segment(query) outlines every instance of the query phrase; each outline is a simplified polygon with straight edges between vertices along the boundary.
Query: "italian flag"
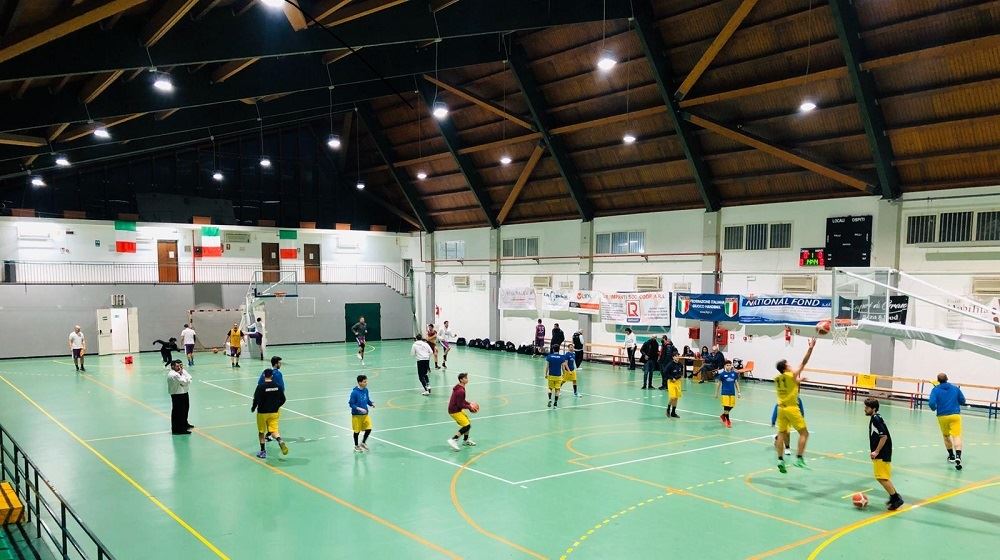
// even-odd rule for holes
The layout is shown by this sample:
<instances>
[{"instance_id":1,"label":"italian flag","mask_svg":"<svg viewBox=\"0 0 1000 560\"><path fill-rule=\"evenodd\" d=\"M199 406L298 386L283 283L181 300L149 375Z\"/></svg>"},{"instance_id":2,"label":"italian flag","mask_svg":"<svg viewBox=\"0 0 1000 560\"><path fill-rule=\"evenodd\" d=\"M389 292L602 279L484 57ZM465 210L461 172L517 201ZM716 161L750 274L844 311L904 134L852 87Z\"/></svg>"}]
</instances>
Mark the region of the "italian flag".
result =
<instances>
[{"instance_id":1,"label":"italian flag","mask_svg":"<svg viewBox=\"0 0 1000 560\"><path fill-rule=\"evenodd\" d=\"M297 231L293 230L279 230L280 248L279 255L280 259L297 259Z\"/></svg>"},{"instance_id":2,"label":"italian flag","mask_svg":"<svg viewBox=\"0 0 1000 560\"><path fill-rule=\"evenodd\" d=\"M115 221L116 245L116 252L121 253L136 253L136 222L132 221L119 221Z\"/></svg>"},{"instance_id":3,"label":"italian flag","mask_svg":"<svg viewBox=\"0 0 1000 560\"><path fill-rule=\"evenodd\" d=\"M201 229L201 257L222 257L222 250L220 232L218 227L203 226Z\"/></svg>"}]
</instances>

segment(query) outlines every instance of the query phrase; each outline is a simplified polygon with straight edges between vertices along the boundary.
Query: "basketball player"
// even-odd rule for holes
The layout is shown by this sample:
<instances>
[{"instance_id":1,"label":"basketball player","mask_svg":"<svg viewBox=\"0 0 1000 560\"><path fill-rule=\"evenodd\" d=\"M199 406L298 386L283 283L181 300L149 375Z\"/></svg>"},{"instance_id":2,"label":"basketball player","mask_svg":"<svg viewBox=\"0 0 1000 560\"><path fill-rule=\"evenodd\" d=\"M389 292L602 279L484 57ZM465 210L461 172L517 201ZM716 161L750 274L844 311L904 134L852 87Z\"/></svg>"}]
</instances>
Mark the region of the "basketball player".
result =
<instances>
[{"instance_id":1,"label":"basketball player","mask_svg":"<svg viewBox=\"0 0 1000 560\"><path fill-rule=\"evenodd\" d=\"M193 355L196 339L196 331L187 324L184 324L184 328L180 333L182 342L185 348L185 352L189 366L193 366Z\"/></svg>"},{"instance_id":2,"label":"basketball player","mask_svg":"<svg viewBox=\"0 0 1000 560\"><path fill-rule=\"evenodd\" d=\"M84 356L86 349L86 342L80 326L76 325L73 330L69 335L68 342L76 369L76 371L86 371L84 367Z\"/></svg>"},{"instance_id":3,"label":"basketball player","mask_svg":"<svg viewBox=\"0 0 1000 560\"><path fill-rule=\"evenodd\" d=\"M575 362L578 370L582 365L584 354L584 340L581 331L575 331L572 336L572 340ZM634 363L634 356L633 361Z\"/></svg>"},{"instance_id":4,"label":"basketball player","mask_svg":"<svg viewBox=\"0 0 1000 560\"><path fill-rule=\"evenodd\" d=\"M682 380L684 376L684 365L681 359L680 355L674 355L669 363L665 366L663 375L666 379L667 389L669 398L666 416L673 418L679 418L677 411L677 404L682 395Z\"/></svg>"},{"instance_id":5,"label":"basketball player","mask_svg":"<svg viewBox=\"0 0 1000 560\"><path fill-rule=\"evenodd\" d=\"M178 339L171 337L167 342L159 339L153 341L153 345L157 344L161 345L160 351L161 353L161 357L164 361L164 366L169 366L174 360L172 357L172 351L180 351L176 343Z\"/></svg>"},{"instance_id":6,"label":"basketball player","mask_svg":"<svg viewBox=\"0 0 1000 560\"><path fill-rule=\"evenodd\" d=\"M433 354L435 369L441 369L438 362L438 350L437 345L438 333L435 328L433 323L428 324L425 338L425 342L430 346Z\"/></svg>"},{"instance_id":7,"label":"basketball player","mask_svg":"<svg viewBox=\"0 0 1000 560\"><path fill-rule=\"evenodd\" d=\"M534 344L535 350L535 356L542 354L544 345L545 331L546 333L545 327L542 322L542 319L538 319L535 328Z\"/></svg>"},{"instance_id":8,"label":"basketball player","mask_svg":"<svg viewBox=\"0 0 1000 560\"><path fill-rule=\"evenodd\" d=\"M477 444L469 438L469 433L471 429L471 422L464 410L471 410L471 404L466 399L466 395L465 386L468 382L468 373L460 373L458 376L458 384L453 387L453 391L447 409L450 416L455 420L459 427L459 429L454 436L447 441L448 445L456 452L460 450L458 441L459 437L463 437L463 444L466 446L474 446Z\"/></svg>"},{"instance_id":9,"label":"basketball player","mask_svg":"<svg viewBox=\"0 0 1000 560\"><path fill-rule=\"evenodd\" d=\"M427 397L431 393L428 374L429 368L429 360L433 352L428 344L419 333L415 336L415 340L411 348L411 355L416 357L418 379L423 389L422 395Z\"/></svg>"},{"instance_id":10,"label":"basketball player","mask_svg":"<svg viewBox=\"0 0 1000 560\"><path fill-rule=\"evenodd\" d=\"M928 401L929 408L937 413L937 418L947 452L949 462L953 462L956 470L962 470L962 431L961 406L965 404L966 400L960 388L948 382L948 376L944 373L939 373L937 377L938 384L931 391Z\"/></svg>"},{"instance_id":11,"label":"basketball player","mask_svg":"<svg viewBox=\"0 0 1000 560\"><path fill-rule=\"evenodd\" d=\"M352 326L352 331L356 338L359 349L357 355L363 367L364 364L364 356L366 344L366 338L368 330L367 325L363 316L361 316L356 324Z\"/></svg>"},{"instance_id":12,"label":"basketball player","mask_svg":"<svg viewBox=\"0 0 1000 560\"><path fill-rule=\"evenodd\" d=\"M369 450L366 442L373 428L369 415L369 409L375 406L370 399L369 392L367 388L368 381L366 375L358 375L356 379L357 381L357 387L353 388L349 400L352 418L352 425L353 437L355 445L354 450L357 454ZM359 442L359 433L364 431L363 439Z\"/></svg>"},{"instance_id":13,"label":"basketball player","mask_svg":"<svg viewBox=\"0 0 1000 560\"><path fill-rule=\"evenodd\" d=\"M452 341L455 340L454 332L450 331L449 323L447 320L443 322L443 329L439 334L439 338L443 352L442 353L442 367L447 370L447 357L450 350Z\"/></svg>"},{"instance_id":14,"label":"basketball player","mask_svg":"<svg viewBox=\"0 0 1000 560\"><path fill-rule=\"evenodd\" d=\"M574 398L579 398L582 396L578 393L577 376L578 370L576 362L576 354L572 351L568 351L563 354L564 360L563 376L562 385L568 382L572 382Z\"/></svg>"},{"instance_id":15,"label":"basketball player","mask_svg":"<svg viewBox=\"0 0 1000 560\"><path fill-rule=\"evenodd\" d=\"M776 389L778 409L777 426L777 433L778 437L775 441L775 447L778 457L778 468L781 473L787 472L784 460L783 449L790 436L789 427L794 428L799 434L797 445L797 457L795 466L805 469L804 453L809 434L804 418L798 404L799 385L804 379L802 374L813 351L816 342L816 338L810 338L808 344L808 348L799 367L793 371L788 365L787 360L783 359L776 363L776 367L779 373L774 379Z\"/></svg>"},{"instance_id":16,"label":"basketball player","mask_svg":"<svg viewBox=\"0 0 1000 560\"><path fill-rule=\"evenodd\" d=\"M729 413L735 407L737 397L741 398L741 393L738 382L738 374L733 368L732 361L727 359L724 363L724 368L719 374L716 379L716 398L720 398L721 403L723 407L723 413L719 416L722 423L728 428L732 427Z\"/></svg>"},{"instance_id":17,"label":"basketball player","mask_svg":"<svg viewBox=\"0 0 1000 560\"><path fill-rule=\"evenodd\" d=\"M271 435L278 443L283 455L288 455L288 447L282 439L279 429L280 408L286 401L284 392L273 379L273 369L268 368L263 371L264 383L256 387L250 412L257 412L258 439L260 450L255 456L266 460L265 437Z\"/></svg>"},{"instance_id":18,"label":"basketball player","mask_svg":"<svg viewBox=\"0 0 1000 560\"><path fill-rule=\"evenodd\" d=\"M567 368L565 355L556 352L552 352L545 356L546 363L543 372L547 381L548 397L548 408L558 408L558 402L561 386L563 383L563 369Z\"/></svg>"},{"instance_id":19,"label":"basketball player","mask_svg":"<svg viewBox=\"0 0 1000 560\"><path fill-rule=\"evenodd\" d=\"M226 341L228 344L229 352L231 359L231 367L240 368L239 359L241 352L242 341L245 334L240 330L237 322L234 322L232 328L227 332Z\"/></svg>"},{"instance_id":20,"label":"basketball player","mask_svg":"<svg viewBox=\"0 0 1000 560\"><path fill-rule=\"evenodd\" d=\"M904 503L890 479L891 475L892 440L887 427L879 412L880 403L877 399L870 397L864 401L866 415L870 417L869 428L870 448L875 478L886 491L890 498L887 504L889 510L896 510Z\"/></svg>"}]
</instances>

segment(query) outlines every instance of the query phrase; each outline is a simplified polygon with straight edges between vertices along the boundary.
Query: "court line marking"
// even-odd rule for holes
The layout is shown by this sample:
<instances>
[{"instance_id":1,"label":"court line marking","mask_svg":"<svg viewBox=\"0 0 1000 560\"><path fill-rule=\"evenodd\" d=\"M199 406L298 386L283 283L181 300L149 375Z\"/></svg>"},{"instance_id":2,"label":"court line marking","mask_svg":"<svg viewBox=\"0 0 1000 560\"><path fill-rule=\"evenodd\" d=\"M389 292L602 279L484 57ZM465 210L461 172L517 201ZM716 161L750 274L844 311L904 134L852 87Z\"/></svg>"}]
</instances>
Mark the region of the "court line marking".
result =
<instances>
[{"instance_id":1,"label":"court line marking","mask_svg":"<svg viewBox=\"0 0 1000 560\"><path fill-rule=\"evenodd\" d=\"M698 448L663 454L604 465L547 475L519 481L512 483L522 485L534 482L599 470L658 459L708 450L722 447L740 444L767 438L773 437L772 433L766 435Z\"/></svg>"},{"instance_id":2,"label":"court line marking","mask_svg":"<svg viewBox=\"0 0 1000 560\"><path fill-rule=\"evenodd\" d=\"M229 560L229 557L198 531L164 504L124 471L57 419L44 408L32 399L24 392L1 374L0 379L8 385L23 398L82 446L93 454L102 462L127 482L141 494L149 500L178 524L186 530L219 558Z\"/></svg>"},{"instance_id":3,"label":"court line marking","mask_svg":"<svg viewBox=\"0 0 1000 560\"><path fill-rule=\"evenodd\" d=\"M422 387L416 386L408 388L389 390L371 391L371 395L375 396L388 393L409 392L413 392L419 395ZM344 394L333 395L292 399L288 399L287 402L294 402L312 400L317 400L335 398L342 398ZM450 385L430 386L429 389L446 389L454 387Z\"/></svg>"},{"instance_id":4,"label":"court line marking","mask_svg":"<svg viewBox=\"0 0 1000 560\"><path fill-rule=\"evenodd\" d=\"M378 437L373 436L369 438L413 453L457 468L462 468L461 464L446 460L412 448ZM353 433L351 428L333 423L286 407L282 407L283 410L345 431ZM469 469L470 471L486 477L511 485L515 483L501 477L482 471L475 469ZM219 386L207 381L201 381L203 384L244 397L251 400L254 397L223 387Z\"/></svg>"},{"instance_id":5,"label":"court line marking","mask_svg":"<svg viewBox=\"0 0 1000 560\"><path fill-rule=\"evenodd\" d=\"M285 471L261 461L248 453L198 429L194 429L193 433L235 453L254 464L265 468L276 474L296 483L317 494L327 498L334 502L411 539L454 560L461 560L461 556L414 533L356 505ZM83 378L123 398L164 418L170 417L146 403L101 382L89 375L84 375Z\"/></svg>"},{"instance_id":6,"label":"court line marking","mask_svg":"<svg viewBox=\"0 0 1000 560\"><path fill-rule=\"evenodd\" d=\"M330 375L340 373L366 372L382 370L413 368L409 365L401 366L377 367L365 366L359 366L356 368L337 370L326 370L318 372L300 373L282 373L283 378L288 377L312 376L321 375ZM259 378L260 372L248 376L214 379L207 381L214 382L245 380L255 380Z\"/></svg>"},{"instance_id":7,"label":"court line marking","mask_svg":"<svg viewBox=\"0 0 1000 560\"><path fill-rule=\"evenodd\" d=\"M543 412L553 412L550 407L545 409L539 409L499 414L479 416L473 417L477 420L482 420L520 415L531 414ZM378 430L381 432L386 432L410 429L441 425L449 424L453 424L455 421L441 421L429 423L404 426L382 429ZM593 402L563 407L558 407L561 409L567 409L580 408L610 404L618 404L614 401Z\"/></svg>"}]
</instances>

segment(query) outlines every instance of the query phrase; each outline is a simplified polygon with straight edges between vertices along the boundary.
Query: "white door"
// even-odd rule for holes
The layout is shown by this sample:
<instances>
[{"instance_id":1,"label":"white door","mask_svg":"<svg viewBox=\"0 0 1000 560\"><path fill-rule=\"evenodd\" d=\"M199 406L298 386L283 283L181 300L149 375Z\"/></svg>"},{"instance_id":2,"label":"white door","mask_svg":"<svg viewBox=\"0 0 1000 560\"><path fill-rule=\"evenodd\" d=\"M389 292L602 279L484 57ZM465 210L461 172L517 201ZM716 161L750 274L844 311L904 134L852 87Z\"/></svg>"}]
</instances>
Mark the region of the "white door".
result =
<instances>
[{"instance_id":1,"label":"white door","mask_svg":"<svg viewBox=\"0 0 1000 560\"><path fill-rule=\"evenodd\" d=\"M98 354L103 355L112 353L112 336L111 313L111 309L97 309L97 316L98 340Z\"/></svg>"},{"instance_id":2,"label":"white door","mask_svg":"<svg viewBox=\"0 0 1000 560\"><path fill-rule=\"evenodd\" d=\"M127 308L128 334L129 339L128 346L128 352L139 352L140 350L138 327L139 327L139 323L137 315L138 311L138 307Z\"/></svg>"},{"instance_id":3,"label":"white door","mask_svg":"<svg viewBox=\"0 0 1000 560\"><path fill-rule=\"evenodd\" d=\"M129 351L129 328L127 310L123 308L114 308L110 310L111 314L111 353L125 353Z\"/></svg>"}]
</instances>

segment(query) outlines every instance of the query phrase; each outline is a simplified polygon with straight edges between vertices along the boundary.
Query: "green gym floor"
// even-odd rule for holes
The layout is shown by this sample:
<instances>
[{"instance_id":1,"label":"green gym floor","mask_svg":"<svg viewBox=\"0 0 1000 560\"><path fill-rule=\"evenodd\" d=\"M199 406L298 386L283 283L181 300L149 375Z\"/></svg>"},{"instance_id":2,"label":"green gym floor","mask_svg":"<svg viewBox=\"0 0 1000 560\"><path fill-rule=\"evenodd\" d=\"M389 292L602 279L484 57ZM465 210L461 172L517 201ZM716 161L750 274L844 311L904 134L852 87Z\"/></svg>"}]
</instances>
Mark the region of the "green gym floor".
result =
<instances>
[{"instance_id":1,"label":"green gym floor","mask_svg":"<svg viewBox=\"0 0 1000 560\"><path fill-rule=\"evenodd\" d=\"M803 392L811 436L805 470L792 467L782 476L774 465L770 416L775 397L770 383L745 384L730 430L721 425L713 385L686 382L677 420L664 418L665 392L640 390L641 372L584 363L580 399L563 396L559 410L546 410L541 359L458 347L452 352L449 370L431 370L433 395L421 397L407 341L376 342L361 369L352 344L272 347L283 358L288 400L280 424L291 451L285 457L270 443L268 460L256 460L256 428L248 404L263 362L247 358L236 371L221 354L197 354L189 420L198 427L192 436L170 436L165 374L156 352L139 355L130 367L119 356L87 357L87 374L75 374L70 358L0 361L0 420L118 559L195 558L570 558L574 559L643 558L927 558L952 549L965 558L993 558L1000 543L1000 433L996 423L976 413L965 416L965 469L958 473L946 461L933 413L894 405L882 409L894 439L893 479L907 504L895 513L884 512L885 494L873 479L868 453L867 419L859 402L846 403L837 394ZM458 372L469 371L468 399L482 404L471 433L478 446L453 453L445 441L456 429L445 408ZM358 371L369 375L374 427L369 454L354 454L346 402ZM873 500L867 511L855 510L849 497L862 490Z\"/></svg>"}]
</instances>

